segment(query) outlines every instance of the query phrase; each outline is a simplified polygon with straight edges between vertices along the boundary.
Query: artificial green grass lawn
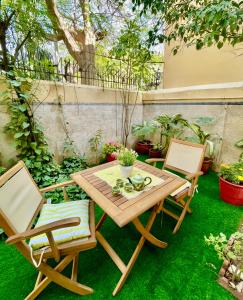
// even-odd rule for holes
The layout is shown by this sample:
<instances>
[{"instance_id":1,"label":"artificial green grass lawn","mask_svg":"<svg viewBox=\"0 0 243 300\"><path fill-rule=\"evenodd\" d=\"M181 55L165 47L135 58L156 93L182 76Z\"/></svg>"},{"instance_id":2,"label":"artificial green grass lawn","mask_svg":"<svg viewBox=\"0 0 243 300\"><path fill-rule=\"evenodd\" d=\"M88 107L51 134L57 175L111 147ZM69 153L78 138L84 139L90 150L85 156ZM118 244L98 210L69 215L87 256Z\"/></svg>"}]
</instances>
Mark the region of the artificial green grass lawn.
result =
<instances>
[{"instance_id":1,"label":"artificial green grass lawn","mask_svg":"<svg viewBox=\"0 0 243 300\"><path fill-rule=\"evenodd\" d=\"M159 214L152 229L154 235L168 243L168 247L164 249L155 248L146 242L125 284L116 299L199 299L212 299L216 300L233 299L230 293L217 284L217 273L222 263L218 259L216 254L212 248L206 246L204 242L204 235L215 234L225 232L228 236L238 228L243 212L242 208L233 206L225 203L219 198L218 181L217 173L211 172L209 174L201 177L199 185L199 193L195 195L191 205L193 211L193 215L187 215L182 224L181 228L176 235L171 234L175 221L167 216L163 216L161 229L161 218ZM0 299L23 299L33 288L37 274L35 269L13 246L9 246L0 241ZM94 249L81 253L79 265L79 282L94 288L94 294L84 297L88 299L113 299L112 292L120 277L121 273L101 246L99 245ZM131 223L121 229L113 223L111 219L107 219L101 230L104 235L125 262L128 261L137 243L140 236ZM78 296L52 283L37 299L78 299ZM97 219L101 214L101 210L97 207L96 211ZM149 214L145 213L142 219L146 219ZM70 267L65 273L70 274ZM211 266L216 265L216 270Z\"/></svg>"}]
</instances>

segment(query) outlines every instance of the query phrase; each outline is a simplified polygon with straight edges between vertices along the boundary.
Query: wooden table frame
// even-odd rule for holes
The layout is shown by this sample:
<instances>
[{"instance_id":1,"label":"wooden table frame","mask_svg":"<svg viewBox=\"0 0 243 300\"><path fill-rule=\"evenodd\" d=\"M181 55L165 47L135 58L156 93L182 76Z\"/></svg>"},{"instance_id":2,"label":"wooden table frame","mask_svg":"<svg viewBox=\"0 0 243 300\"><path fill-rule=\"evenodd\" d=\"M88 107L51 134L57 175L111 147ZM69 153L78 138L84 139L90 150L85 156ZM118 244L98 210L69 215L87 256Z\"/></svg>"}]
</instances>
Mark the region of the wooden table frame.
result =
<instances>
[{"instance_id":1,"label":"wooden table frame","mask_svg":"<svg viewBox=\"0 0 243 300\"><path fill-rule=\"evenodd\" d=\"M161 209L165 198L174 191L185 183L185 180L144 163L137 161L136 160L135 167L139 168L163 179L163 183L154 187L149 190L142 193L135 198L129 200L122 196L113 196L111 192L111 187L105 182L94 175L95 172L119 164L115 161L82 171L71 175L72 179L104 210L104 214L96 225L96 237L105 250L122 273L122 275L112 294L114 296L120 291L136 261L141 250L146 240L155 246L162 248L168 247L166 243L158 239L150 232L157 214ZM120 228L131 222L133 223L136 229L141 235L140 239L127 265L122 260L104 237L99 230L108 215ZM139 216L150 208L153 208L146 225L145 226L139 221Z\"/></svg>"}]
</instances>

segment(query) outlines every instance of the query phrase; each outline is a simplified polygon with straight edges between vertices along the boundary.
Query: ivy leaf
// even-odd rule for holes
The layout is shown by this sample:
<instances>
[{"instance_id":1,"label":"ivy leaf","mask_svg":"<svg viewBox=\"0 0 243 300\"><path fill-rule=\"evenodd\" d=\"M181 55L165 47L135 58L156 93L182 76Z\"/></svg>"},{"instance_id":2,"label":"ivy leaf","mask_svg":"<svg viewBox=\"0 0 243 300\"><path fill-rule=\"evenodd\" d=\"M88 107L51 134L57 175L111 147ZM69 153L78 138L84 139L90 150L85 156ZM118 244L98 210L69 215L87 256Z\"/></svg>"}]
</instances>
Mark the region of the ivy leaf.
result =
<instances>
[{"instance_id":1,"label":"ivy leaf","mask_svg":"<svg viewBox=\"0 0 243 300\"><path fill-rule=\"evenodd\" d=\"M30 124L26 122L23 122L22 127L24 129L25 129L30 126Z\"/></svg>"},{"instance_id":2,"label":"ivy leaf","mask_svg":"<svg viewBox=\"0 0 243 300\"><path fill-rule=\"evenodd\" d=\"M26 136L29 136L30 132L31 131L27 131L23 134Z\"/></svg>"},{"instance_id":3,"label":"ivy leaf","mask_svg":"<svg viewBox=\"0 0 243 300\"><path fill-rule=\"evenodd\" d=\"M18 105L18 109L22 112L25 112L27 108L26 109L26 105L22 104L24 105Z\"/></svg>"},{"instance_id":4,"label":"ivy leaf","mask_svg":"<svg viewBox=\"0 0 243 300\"><path fill-rule=\"evenodd\" d=\"M21 82L20 82L16 80L10 80L10 84L15 87L17 87L21 86Z\"/></svg>"},{"instance_id":5,"label":"ivy leaf","mask_svg":"<svg viewBox=\"0 0 243 300\"><path fill-rule=\"evenodd\" d=\"M36 149L35 152L36 154L40 155L41 154L41 150L40 149Z\"/></svg>"},{"instance_id":6,"label":"ivy leaf","mask_svg":"<svg viewBox=\"0 0 243 300\"><path fill-rule=\"evenodd\" d=\"M217 43L217 48L220 49L222 48L224 43L220 41Z\"/></svg>"},{"instance_id":7,"label":"ivy leaf","mask_svg":"<svg viewBox=\"0 0 243 300\"><path fill-rule=\"evenodd\" d=\"M14 138L18 139L19 138L22 136L23 136L24 133L22 132L17 132L14 136Z\"/></svg>"}]
</instances>

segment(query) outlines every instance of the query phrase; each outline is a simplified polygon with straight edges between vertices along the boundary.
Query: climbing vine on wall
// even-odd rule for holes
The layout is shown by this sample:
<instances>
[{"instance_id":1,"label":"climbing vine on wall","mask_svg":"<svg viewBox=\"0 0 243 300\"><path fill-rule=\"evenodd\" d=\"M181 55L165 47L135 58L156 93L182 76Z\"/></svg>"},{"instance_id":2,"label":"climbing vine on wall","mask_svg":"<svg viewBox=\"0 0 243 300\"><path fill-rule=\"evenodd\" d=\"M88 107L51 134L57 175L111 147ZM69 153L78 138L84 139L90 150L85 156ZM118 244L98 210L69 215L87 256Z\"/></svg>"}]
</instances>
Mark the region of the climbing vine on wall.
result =
<instances>
[{"instance_id":1,"label":"climbing vine on wall","mask_svg":"<svg viewBox=\"0 0 243 300\"><path fill-rule=\"evenodd\" d=\"M3 72L2 76L6 83L6 88L0 95L0 97L7 107L10 118L9 122L5 125L5 132L14 139L18 159L22 159L27 166L38 186L45 187L53 184L57 182L61 182L69 179L70 174L86 168L87 164L84 158L79 156L76 154L71 157L66 157L60 166L53 159L53 157L48 148L48 144L46 140L41 126L35 117L34 113L40 103L38 101L32 91L33 89L31 79L21 76L12 71L9 72ZM82 190L76 187L71 187L67 189L70 199L75 200L86 198L87 196ZM51 198L53 203L57 203L63 200L62 192L60 189L53 192L46 193L45 198ZM6 170L0 168L0 173L2 173Z\"/></svg>"},{"instance_id":2,"label":"climbing vine on wall","mask_svg":"<svg viewBox=\"0 0 243 300\"><path fill-rule=\"evenodd\" d=\"M32 86L32 81L31 79L20 76L13 71L9 71L2 74L7 85L5 90L1 93L1 97L6 105L11 120L5 125L5 132L14 139L16 149L18 158L24 160L26 164L29 168L33 176L37 176L43 166L52 162L52 156L48 149L48 145L41 127L34 115L34 103L35 97L31 90Z\"/></svg>"}]
</instances>

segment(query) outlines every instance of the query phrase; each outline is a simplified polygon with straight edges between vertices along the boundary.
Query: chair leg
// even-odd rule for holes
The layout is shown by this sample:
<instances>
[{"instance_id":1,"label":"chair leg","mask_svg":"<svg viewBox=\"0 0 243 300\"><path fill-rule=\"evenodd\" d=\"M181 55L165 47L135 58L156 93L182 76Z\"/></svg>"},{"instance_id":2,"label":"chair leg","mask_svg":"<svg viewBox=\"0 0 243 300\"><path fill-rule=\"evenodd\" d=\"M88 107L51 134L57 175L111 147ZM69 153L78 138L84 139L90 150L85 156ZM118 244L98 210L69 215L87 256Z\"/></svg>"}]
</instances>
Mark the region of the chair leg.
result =
<instances>
[{"instance_id":1,"label":"chair leg","mask_svg":"<svg viewBox=\"0 0 243 300\"><path fill-rule=\"evenodd\" d=\"M185 216L188 211L189 206L192 199L191 197L190 197L187 202L186 202L182 212L175 227L173 231L173 235L174 234L178 231Z\"/></svg>"},{"instance_id":2,"label":"chair leg","mask_svg":"<svg viewBox=\"0 0 243 300\"><path fill-rule=\"evenodd\" d=\"M32 292L24 299L26 300L32 300L36 298L48 285L53 280L51 280L47 277L46 277L40 281L38 285L36 285ZM74 257L74 255L68 255L70 256L66 256L55 268L56 271L58 272L62 272L69 264L73 259ZM44 274L41 272L39 272L37 279L39 282L39 274Z\"/></svg>"},{"instance_id":3,"label":"chair leg","mask_svg":"<svg viewBox=\"0 0 243 300\"><path fill-rule=\"evenodd\" d=\"M77 262L76 255L68 255L53 269L45 263L41 263L39 267L40 272L44 275L46 276L34 289L25 299L26 300L34 300L52 281L61 286L75 293L81 295L85 295L90 294L94 291L92 289L84 285L78 283L68 278L60 273L61 272L68 266L70 262L75 260L75 265Z\"/></svg>"},{"instance_id":4,"label":"chair leg","mask_svg":"<svg viewBox=\"0 0 243 300\"><path fill-rule=\"evenodd\" d=\"M76 281L77 281L78 272L78 268L79 254L78 254L74 257L73 262L72 271L71 280Z\"/></svg>"},{"instance_id":5,"label":"chair leg","mask_svg":"<svg viewBox=\"0 0 243 300\"><path fill-rule=\"evenodd\" d=\"M182 197L184 198L178 199L178 203L179 201L183 206L184 208L186 204L186 200L185 202L184 199L186 197ZM192 211L190 207L188 207L187 210L188 213L191 214L192 214Z\"/></svg>"},{"instance_id":6,"label":"chair leg","mask_svg":"<svg viewBox=\"0 0 243 300\"><path fill-rule=\"evenodd\" d=\"M63 275L52 268L48 265L44 263L42 263L39 267L40 271L44 274L52 281L68 290L69 290L74 293L81 295L85 295L93 293L93 289L92 289L89 287L76 282Z\"/></svg>"}]
</instances>

